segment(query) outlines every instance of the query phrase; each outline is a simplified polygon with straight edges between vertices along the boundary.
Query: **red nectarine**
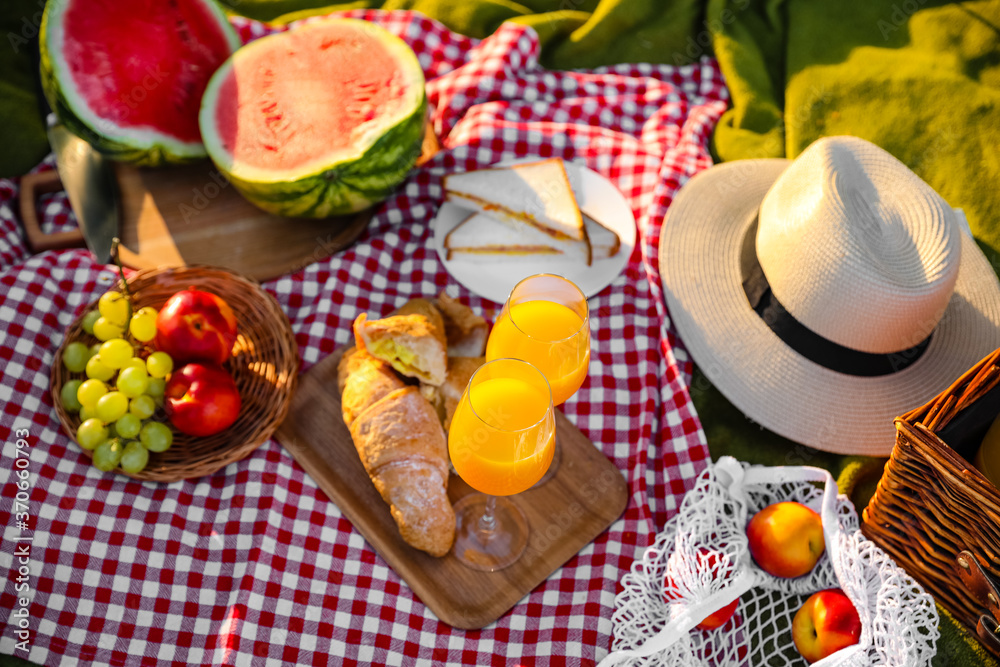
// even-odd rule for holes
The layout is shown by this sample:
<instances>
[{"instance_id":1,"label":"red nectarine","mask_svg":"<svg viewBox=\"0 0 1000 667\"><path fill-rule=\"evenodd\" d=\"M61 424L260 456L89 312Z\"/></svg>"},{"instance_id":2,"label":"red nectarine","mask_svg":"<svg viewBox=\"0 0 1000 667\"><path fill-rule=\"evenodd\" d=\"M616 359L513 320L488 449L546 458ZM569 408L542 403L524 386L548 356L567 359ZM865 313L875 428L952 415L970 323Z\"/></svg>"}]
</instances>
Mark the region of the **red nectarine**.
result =
<instances>
[{"instance_id":1,"label":"red nectarine","mask_svg":"<svg viewBox=\"0 0 1000 667\"><path fill-rule=\"evenodd\" d=\"M787 501L772 504L762 509L752 518L747 527L748 546L754 560L765 571L775 576L789 578L801 576L811 571L825 550L825 542L821 518L817 512L800 503Z\"/></svg>"},{"instance_id":2,"label":"red nectarine","mask_svg":"<svg viewBox=\"0 0 1000 667\"><path fill-rule=\"evenodd\" d=\"M194 361L222 364L229 358L237 336L237 320L231 307L220 297L212 293L190 288L176 293L169 298L157 315L155 345L157 349L166 352L179 364Z\"/></svg>"},{"instance_id":3,"label":"red nectarine","mask_svg":"<svg viewBox=\"0 0 1000 667\"><path fill-rule=\"evenodd\" d=\"M859 641L862 629L859 614L851 601L841 589L829 589L815 593L809 597L795 615L792 624L792 638L797 650L807 662L813 663Z\"/></svg>"},{"instance_id":4,"label":"red nectarine","mask_svg":"<svg viewBox=\"0 0 1000 667\"><path fill-rule=\"evenodd\" d=\"M241 407L241 399L233 377L223 367L191 363L173 372L165 387L165 410L172 425L179 431L188 435L204 437L220 432L234 423Z\"/></svg>"},{"instance_id":5,"label":"red nectarine","mask_svg":"<svg viewBox=\"0 0 1000 667\"><path fill-rule=\"evenodd\" d=\"M733 615L738 605L738 598L703 619L696 627L702 630L711 630L723 626ZM699 552L699 565L708 568L715 579L722 556L718 552L703 548ZM664 597L669 602L676 599L675 586L667 574L664 583Z\"/></svg>"}]
</instances>

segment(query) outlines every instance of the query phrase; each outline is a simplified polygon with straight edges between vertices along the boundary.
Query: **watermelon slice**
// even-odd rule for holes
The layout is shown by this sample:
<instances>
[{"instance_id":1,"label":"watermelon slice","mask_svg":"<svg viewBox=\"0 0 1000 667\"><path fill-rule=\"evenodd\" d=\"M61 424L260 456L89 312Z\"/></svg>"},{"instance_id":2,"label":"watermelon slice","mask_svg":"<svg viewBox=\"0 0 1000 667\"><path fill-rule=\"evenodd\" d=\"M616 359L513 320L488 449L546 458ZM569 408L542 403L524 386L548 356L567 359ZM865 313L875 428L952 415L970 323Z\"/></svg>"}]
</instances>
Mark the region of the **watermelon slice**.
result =
<instances>
[{"instance_id":1,"label":"watermelon slice","mask_svg":"<svg viewBox=\"0 0 1000 667\"><path fill-rule=\"evenodd\" d=\"M241 48L215 72L206 89L200 115L201 133L209 155L219 169L250 202L265 210L282 216L319 218L361 211L387 198L406 178L421 153L427 103L422 68L407 43L375 24L357 19L330 18L304 22L287 31L263 37Z\"/></svg>"},{"instance_id":2,"label":"watermelon slice","mask_svg":"<svg viewBox=\"0 0 1000 667\"><path fill-rule=\"evenodd\" d=\"M41 73L45 95L55 113L68 128L114 159L150 166L194 160L206 156L198 125L198 116L202 95L212 73L240 46L240 40L221 9L211 0L48 0L40 33Z\"/></svg>"}]
</instances>

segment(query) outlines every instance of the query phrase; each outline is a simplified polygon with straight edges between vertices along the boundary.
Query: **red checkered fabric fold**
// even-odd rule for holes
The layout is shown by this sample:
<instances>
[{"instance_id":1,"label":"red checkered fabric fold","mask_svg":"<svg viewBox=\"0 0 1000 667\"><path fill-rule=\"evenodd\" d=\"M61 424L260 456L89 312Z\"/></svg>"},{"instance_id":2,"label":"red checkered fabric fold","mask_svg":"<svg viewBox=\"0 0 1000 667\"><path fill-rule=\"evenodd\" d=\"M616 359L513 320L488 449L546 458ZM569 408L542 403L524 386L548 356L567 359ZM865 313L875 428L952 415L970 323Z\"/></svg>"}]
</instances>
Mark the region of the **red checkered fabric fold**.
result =
<instances>
[{"instance_id":1,"label":"red checkered fabric fold","mask_svg":"<svg viewBox=\"0 0 1000 667\"><path fill-rule=\"evenodd\" d=\"M111 286L115 273L82 250L29 254L16 215L17 182L0 180L0 356L4 367L0 383L0 487L3 493L0 609L27 608L28 641L18 645L21 619L10 616L0 641L0 651L52 666L87 661L122 666L459 663L474 664L593 663L610 648L615 596L622 576L674 511L707 459L707 448L688 395L689 363L676 348L659 285L657 246L662 219L677 188L712 161L706 151L711 131L727 104L727 92L714 60L680 68L639 64L584 71L548 71L538 65L538 36L529 28L508 22L483 41L458 35L416 12L357 11L345 14L379 23L411 44L425 70L433 123L444 147L378 211L364 236L351 248L263 286L277 298L292 322L305 370L351 338L350 324L361 311L380 316L414 297L448 291L492 319L501 305L479 298L452 280L431 246L430 221L442 202L442 175L514 158L554 156L584 164L611 180L629 201L638 223L638 244L624 273L590 301L594 331L590 374L582 389L562 407L567 415L623 473L631 496L624 516L493 625L479 631L459 631L439 621L366 543L277 440L207 478L170 484L142 483L96 470L59 428L47 385L52 358L76 312ZM25 517L12 504L19 491L14 441L23 431L31 448ZM65 197L53 196L42 209L46 225L73 222ZM261 23L236 19L241 36L248 41L272 30ZM30 556L21 557L16 537L30 537ZM17 588L21 565L27 566L27 589Z\"/></svg>"}]
</instances>

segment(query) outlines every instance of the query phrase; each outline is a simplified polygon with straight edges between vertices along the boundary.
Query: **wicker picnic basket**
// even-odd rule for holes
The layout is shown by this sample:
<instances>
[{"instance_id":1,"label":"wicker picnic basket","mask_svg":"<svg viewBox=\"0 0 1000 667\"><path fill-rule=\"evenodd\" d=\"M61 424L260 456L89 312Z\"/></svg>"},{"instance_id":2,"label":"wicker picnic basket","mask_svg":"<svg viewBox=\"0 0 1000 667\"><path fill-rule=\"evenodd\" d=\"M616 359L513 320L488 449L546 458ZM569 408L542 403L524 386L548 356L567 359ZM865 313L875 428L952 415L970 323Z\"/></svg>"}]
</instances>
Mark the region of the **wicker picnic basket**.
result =
<instances>
[{"instance_id":1,"label":"wicker picnic basket","mask_svg":"<svg viewBox=\"0 0 1000 667\"><path fill-rule=\"evenodd\" d=\"M239 325L239 334L226 367L234 378L242 400L240 414L234 425L210 437L193 437L174 431L173 444L166 452L151 453L147 467L131 477L144 480L170 482L208 475L229 464L244 458L269 439L286 416L297 381L298 361L297 347L288 319L275 299L252 280L225 269L200 266L143 270L135 273L126 281L136 308L151 306L158 309L176 292L192 286L219 295L232 307ZM68 343L78 340L89 345L97 341L82 329L83 316L98 306L95 300L81 311L68 330L54 360L50 379L52 396L62 428L74 441L80 420L78 415L66 411L61 404L60 389L67 380L84 375L69 373L62 362L62 353Z\"/></svg>"},{"instance_id":2,"label":"wicker picnic basket","mask_svg":"<svg viewBox=\"0 0 1000 667\"><path fill-rule=\"evenodd\" d=\"M881 547L975 635L978 619L986 607L963 585L957 573L956 556L961 550L969 550L989 574L1000 577L1000 491L972 463L984 434L1000 410L1000 349L978 363L932 401L895 419L897 440L877 489L863 513L862 533Z\"/></svg>"}]
</instances>

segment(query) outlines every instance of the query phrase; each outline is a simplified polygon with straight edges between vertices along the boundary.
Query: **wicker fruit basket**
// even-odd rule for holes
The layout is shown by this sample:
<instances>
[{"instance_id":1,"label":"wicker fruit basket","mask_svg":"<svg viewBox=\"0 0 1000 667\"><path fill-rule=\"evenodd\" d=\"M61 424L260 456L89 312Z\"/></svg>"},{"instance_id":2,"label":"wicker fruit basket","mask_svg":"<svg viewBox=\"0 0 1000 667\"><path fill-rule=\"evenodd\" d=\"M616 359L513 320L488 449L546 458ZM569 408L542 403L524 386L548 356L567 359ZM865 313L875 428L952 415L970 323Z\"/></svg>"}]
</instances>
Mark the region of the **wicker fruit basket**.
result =
<instances>
[{"instance_id":1,"label":"wicker fruit basket","mask_svg":"<svg viewBox=\"0 0 1000 667\"><path fill-rule=\"evenodd\" d=\"M228 270L201 266L190 267L142 270L133 274L127 281L136 309L147 306L159 309L172 294L192 286L219 295L231 306L239 324L239 333L230 358L225 365L234 378L242 400L239 418L228 428L210 437L193 437L174 431L173 444L166 452L151 454L146 468L130 477L143 480L170 482L208 475L228 464L242 459L268 440L286 416L297 381L299 363L296 344L288 319L274 298L253 281ZM84 375L70 373L62 362L63 351L70 342L80 341L90 345L98 341L82 329L83 316L98 306L96 300L82 311L68 329L64 341L56 353L50 379L52 397L63 429L74 441L80 420L78 415L67 412L61 405L60 390L66 381ZM91 451L81 450L90 457Z\"/></svg>"},{"instance_id":2,"label":"wicker fruit basket","mask_svg":"<svg viewBox=\"0 0 1000 667\"><path fill-rule=\"evenodd\" d=\"M1000 491L971 464L982 438L1000 410L1000 349L973 367L946 390L925 405L895 419L897 440L877 489L863 513L862 530L866 536L881 547L975 635L979 616L985 612L985 604L963 585L956 571L956 555L967 548L989 574L1000 577Z\"/></svg>"}]
</instances>

